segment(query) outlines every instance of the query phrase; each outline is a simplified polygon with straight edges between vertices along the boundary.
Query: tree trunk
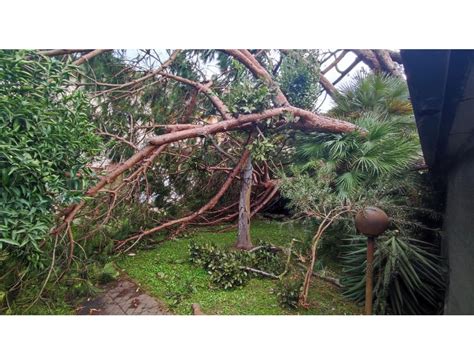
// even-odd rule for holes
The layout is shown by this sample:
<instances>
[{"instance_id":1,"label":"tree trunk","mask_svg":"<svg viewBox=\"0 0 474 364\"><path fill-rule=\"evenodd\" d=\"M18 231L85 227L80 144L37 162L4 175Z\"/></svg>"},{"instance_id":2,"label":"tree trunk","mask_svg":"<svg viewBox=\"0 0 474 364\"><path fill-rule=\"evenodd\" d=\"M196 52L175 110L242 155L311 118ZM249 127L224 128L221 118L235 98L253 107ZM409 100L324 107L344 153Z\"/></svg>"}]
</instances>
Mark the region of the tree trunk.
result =
<instances>
[{"instance_id":1,"label":"tree trunk","mask_svg":"<svg viewBox=\"0 0 474 364\"><path fill-rule=\"evenodd\" d=\"M250 217L251 213L250 208L250 203L252 179L252 160L250 155L247 160L244 168L242 172L242 178L239 202L239 210L238 233L237 243L235 244L235 248L239 249L248 250L253 247L250 236Z\"/></svg>"}]
</instances>

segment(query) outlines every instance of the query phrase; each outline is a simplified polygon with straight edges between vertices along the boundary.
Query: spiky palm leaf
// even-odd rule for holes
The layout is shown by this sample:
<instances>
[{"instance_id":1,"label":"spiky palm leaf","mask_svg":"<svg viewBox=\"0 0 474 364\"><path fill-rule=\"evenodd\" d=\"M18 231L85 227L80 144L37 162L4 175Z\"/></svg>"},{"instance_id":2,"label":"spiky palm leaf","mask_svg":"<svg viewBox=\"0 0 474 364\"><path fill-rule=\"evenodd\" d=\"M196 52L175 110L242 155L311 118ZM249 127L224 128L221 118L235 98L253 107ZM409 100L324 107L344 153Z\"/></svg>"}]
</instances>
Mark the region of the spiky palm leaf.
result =
<instances>
[{"instance_id":1,"label":"spiky palm leaf","mask_svg":"<svg viewBox=\"0 0 474 364\"><path fill-rule=\"evenodd\" d=\"M348 195L355 192L362 187L376 183L376 177L389 175L396 176L402 172L419 157L419 145L417 139L412 136L406 135L403 122L380 117L373 113L368 113L353 122L368 131L366 135L361 135L357 132L343 135L320 134L312 136L300 136L297 141L296 156L297 160L305 171L322 168L329 163L338 174L336 188L338 193Z\"/></svg>"},{"instance_id":2,"label":"spiky palm leaf","mask_svg":"<svg viewBox=\"0 0 474 364\"><path fill-rule=\"evenodd\" d=\"M341 87L340 94L335 97L336 106L331 110L331 114L335 116L353 119L359 117L363 114L369 112L375 112L381 115L412 115L412 108L408 96L408 91L405 80L380 73L371 73L359 72L352 80L347 82Z\"/></svg>"},{"instance_id":3,"label":"spiky palm leaf","mask_svg":"<svg viewBox=\"0 0 474 364\"><path fill-rule=\"evenodd\" d=\"M392 235L379 238L374 260L374 309L376 313L403 314L421 314L425 312L439 312L441 308L442 294L444 283L444 271L440 269L441 263L439 256L435 252L437 248L435 244L399 236ZM350 243L344 246L344 252L342 258L344 277L341 281L345 288L345 296L359 303L364 303L365 297L366 237L357 236L349 239Z\"/></svg>"}]
</instances>

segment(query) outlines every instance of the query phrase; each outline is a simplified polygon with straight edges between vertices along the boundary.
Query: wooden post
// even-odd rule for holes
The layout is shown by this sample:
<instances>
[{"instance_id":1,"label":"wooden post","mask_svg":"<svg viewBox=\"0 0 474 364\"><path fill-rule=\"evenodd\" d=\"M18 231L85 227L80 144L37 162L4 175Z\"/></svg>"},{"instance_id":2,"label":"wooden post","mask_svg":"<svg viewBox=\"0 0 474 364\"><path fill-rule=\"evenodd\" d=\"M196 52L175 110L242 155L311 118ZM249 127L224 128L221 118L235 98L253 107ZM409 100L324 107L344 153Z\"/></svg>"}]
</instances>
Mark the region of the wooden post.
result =
<instances>
[{"instance_id":1,"label":"wooden post","mask_svg":"<svg viewBox=\"0 0 474 364\"><path fill-rule=\"evenodd\" d=\"M200 306L198 303L193 303L191 307L192 309L193 315L204 315Z\"/></svg>"},{"instance_id":2,"label":"wooden post","mask_svg":"<svg viewBox=\"0 0 474 364\"><path fill-rule=\"evenodd\" d=\"M375 246L375 237L368 237L367 244L367 254L366 277L366 282L365 305L365 315L372 315L373 287L373 262Z\"/></svg>"}]
</instances>

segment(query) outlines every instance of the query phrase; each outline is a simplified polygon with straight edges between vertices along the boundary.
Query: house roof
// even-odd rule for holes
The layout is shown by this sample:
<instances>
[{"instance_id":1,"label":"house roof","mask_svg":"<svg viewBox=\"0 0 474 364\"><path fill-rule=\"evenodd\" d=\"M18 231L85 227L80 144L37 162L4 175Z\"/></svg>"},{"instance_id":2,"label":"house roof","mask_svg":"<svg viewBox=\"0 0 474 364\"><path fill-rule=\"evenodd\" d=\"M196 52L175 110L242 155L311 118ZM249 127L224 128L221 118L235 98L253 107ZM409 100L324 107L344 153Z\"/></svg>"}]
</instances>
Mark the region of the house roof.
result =
<instances>
[{"instance_id":1,"label":"house roof","mask_svg":"<svg viewBox=\"0 0 474 364\"><path fill-rule=\"evenodd\" d=\"M438 170L449 168L459 155L474 147L474 50L402 50L401 54L404 66L421 143L426 163L431 169Z\"/></svg>"}]
</instances>

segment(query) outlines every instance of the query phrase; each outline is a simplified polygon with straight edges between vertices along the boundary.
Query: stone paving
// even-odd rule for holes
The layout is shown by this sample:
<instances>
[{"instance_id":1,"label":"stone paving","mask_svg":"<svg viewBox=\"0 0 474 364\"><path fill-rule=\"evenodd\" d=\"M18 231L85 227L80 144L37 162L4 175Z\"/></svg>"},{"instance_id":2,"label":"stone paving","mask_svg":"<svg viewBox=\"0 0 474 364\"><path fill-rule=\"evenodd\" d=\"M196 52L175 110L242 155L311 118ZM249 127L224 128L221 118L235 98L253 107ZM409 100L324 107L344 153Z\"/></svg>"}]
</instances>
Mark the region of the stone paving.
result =
<instances>
[{"instance_id":1,"label":"stone paving","mask_svg":"<svg viewBox=\"0 0 474 364\"><path fill-rule=\"evenodd\" d=\"M77 308L76 313L79 315L164 315L168 314L166 310L160 302L146 293L142 291L140 287L133 282L127 279L121 279L109 286L108 286L100 296L85 303L81 306Z\"/></svg>"}]
</instances>

